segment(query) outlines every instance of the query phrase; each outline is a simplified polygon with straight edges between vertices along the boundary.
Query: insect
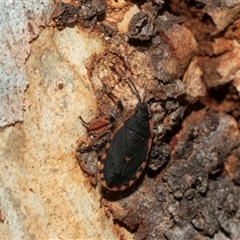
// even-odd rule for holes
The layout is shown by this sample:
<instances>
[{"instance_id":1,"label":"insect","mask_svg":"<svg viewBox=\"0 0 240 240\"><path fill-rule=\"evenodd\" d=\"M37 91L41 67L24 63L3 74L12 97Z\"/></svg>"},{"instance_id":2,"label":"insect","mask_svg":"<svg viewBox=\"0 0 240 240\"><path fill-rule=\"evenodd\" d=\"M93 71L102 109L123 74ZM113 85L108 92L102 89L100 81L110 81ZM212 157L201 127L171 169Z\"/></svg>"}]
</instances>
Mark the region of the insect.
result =
<instances>
[{"instance_id":1,"label":"insect","mask_svg":"<svg viewBox=\"0 0 240 240\"><path fill-rule=\"evenodd\" d=\"M109 142L105 145L105 150L102 155L98 175L99 180L104 187L112 191L121 191L131 186L140 176L145 168L152 142L153 123L149 109L149 105L145 102L142 102L140 95L133 82L129 77L127 82L130 83L138 99L138 103L134 111L116 127L111 136Z\"/></svg>"}]
</instances>

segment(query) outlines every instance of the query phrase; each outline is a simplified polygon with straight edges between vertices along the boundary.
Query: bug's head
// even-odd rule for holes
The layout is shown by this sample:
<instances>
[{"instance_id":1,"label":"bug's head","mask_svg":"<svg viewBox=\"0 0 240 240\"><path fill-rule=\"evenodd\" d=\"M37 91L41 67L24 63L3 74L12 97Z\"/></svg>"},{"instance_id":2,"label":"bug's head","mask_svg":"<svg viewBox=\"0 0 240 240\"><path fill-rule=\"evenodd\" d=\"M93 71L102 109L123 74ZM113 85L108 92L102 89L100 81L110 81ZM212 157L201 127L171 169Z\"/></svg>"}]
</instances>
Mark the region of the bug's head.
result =
<instances>
[{"instance_id":1,"label":"bug's head","mask_svg":"<svg viewBox=\"0 0 240 240\"><path fill-rule=\"evenodd\" d=\"M136 114L139 115L143 116L145 118L151 118L150 105L148 103L144 102L140 103L138 103L135 110L136 110Z\"/></svg>"}]
</instances>

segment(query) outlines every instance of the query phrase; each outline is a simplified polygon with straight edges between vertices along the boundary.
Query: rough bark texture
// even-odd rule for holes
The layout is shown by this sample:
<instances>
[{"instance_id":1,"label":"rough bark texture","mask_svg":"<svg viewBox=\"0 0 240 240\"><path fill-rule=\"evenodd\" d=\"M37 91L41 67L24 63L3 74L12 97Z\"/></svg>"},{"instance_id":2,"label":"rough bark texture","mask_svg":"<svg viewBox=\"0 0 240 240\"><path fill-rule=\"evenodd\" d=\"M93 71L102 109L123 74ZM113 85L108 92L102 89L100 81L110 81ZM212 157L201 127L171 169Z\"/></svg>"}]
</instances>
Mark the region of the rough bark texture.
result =
<instances>
[{"instance_id":1,"label":"rough bark texture","mask_svg":"<svg viewBox=\"0 0 240 240\"><path fill-rule=\"evenodd\" d=\"M4 64L1 73L1 94L0 119L1 129L0 198L0 230L4 239L144 239L238 239L240 235L240 132L240 98L239 24L240 6L238 1L186 1L174 0L124 1L82 0L78 2L36 3L23 5L17 2L13 7L4 2L4 13L11 19L18 19L13 12L24 16L18 25L13 21L11 28L1 23L4 34L2 49L14 65ZM153 140L145 171L132 186L124 191L113 192L101 187L97 180L98 164L107 142L115 127L113 119L119 122L130 115L138 102L134 89L127 83L128 76L134 82L143 101L150 104L151 117L154 123ZM100 132L99 122L108 130L91 145ZM21 29L16 33L9 33L9 29ZM25 39L15 42L9 39Z\"/></svg>"}]
</instances>

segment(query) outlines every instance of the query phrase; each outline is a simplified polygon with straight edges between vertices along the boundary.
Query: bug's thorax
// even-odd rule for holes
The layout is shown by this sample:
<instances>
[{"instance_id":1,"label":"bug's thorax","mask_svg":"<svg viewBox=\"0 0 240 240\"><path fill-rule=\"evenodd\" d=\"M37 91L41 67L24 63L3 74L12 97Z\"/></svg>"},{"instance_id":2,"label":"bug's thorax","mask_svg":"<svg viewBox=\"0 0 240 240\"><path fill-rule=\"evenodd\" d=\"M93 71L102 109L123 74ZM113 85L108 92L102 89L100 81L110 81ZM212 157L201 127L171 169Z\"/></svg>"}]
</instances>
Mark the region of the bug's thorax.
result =
<instances>
[{"instance_id":1,"label":"bug's thorax","mask_svg":"<svg viewBox=\"0 0 240 240\"><path fill-rule=\"evenodd\" d=\"M144 103L138 104L137 105L135 109L134 113L132 117L134 118L135 124L141 126L146 125L150 118L151 118L151 114L149 110L149 106L146 102L142 102Z\"/></svg>"}]
</instances>

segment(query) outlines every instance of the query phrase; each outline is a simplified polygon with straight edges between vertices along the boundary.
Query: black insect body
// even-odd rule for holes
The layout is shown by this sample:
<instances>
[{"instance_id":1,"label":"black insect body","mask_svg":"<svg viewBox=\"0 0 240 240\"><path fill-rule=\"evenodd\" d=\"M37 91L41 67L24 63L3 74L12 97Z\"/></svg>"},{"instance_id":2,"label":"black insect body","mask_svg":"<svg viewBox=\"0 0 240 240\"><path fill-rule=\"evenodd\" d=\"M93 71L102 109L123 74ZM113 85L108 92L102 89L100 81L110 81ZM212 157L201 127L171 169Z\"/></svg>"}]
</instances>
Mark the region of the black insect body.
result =
<instances>
[{"instance_id":1,"label":"black insect body","mask_svg":"<svg viewBox=\"0 0 240 240\"><path fill-rule=\"evenodd\" d=\"M130 81L137 94L139 102L136 108L130 116L117 126L110 138L110 141L106 144L105 151L102 155L102 157L98 176L100 181L103 186L113 191L124 190L132 185L140 176L144 168L145 168L152 142L152 136L153 124L149 110L149 106L146 102L141 103L140 97L132 81Z\"/></svg>"}]
</instances>

